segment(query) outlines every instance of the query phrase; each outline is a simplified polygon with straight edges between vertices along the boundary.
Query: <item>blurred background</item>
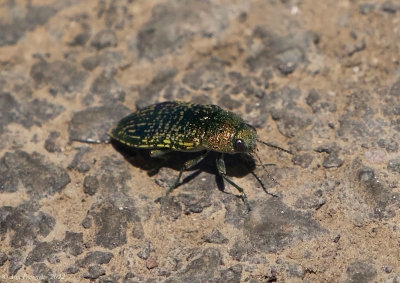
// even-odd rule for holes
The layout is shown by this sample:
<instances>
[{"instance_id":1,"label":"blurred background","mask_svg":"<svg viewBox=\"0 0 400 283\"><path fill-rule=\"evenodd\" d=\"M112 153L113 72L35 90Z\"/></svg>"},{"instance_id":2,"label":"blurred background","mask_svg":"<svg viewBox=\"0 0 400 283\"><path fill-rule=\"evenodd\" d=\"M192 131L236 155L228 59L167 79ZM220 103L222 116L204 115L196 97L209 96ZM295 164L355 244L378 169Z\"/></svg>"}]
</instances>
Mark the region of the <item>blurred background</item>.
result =
<instances>
[{"instance_id":1,"label":"blurred background","mask_svg":"<svg viewBox=\"0 0 400 283\"><path fill-rule=\"evenodd\" d=\"M196 1L84 0L2 0L0 6L0 276L3 281L77 282L90 279L102 282L323 282L398 282L400 273L399 229L400 119L400 5L398 1L304 0ZM107 142L109 130L126 115L149 104L175 100L217 105L237 113L256 128L260 139L290 149L294 156L259 144L258 153L264 163L272 163L267 172L257 165L237 167L243 160L230 157L226 162L232 178L245 190L253 210L249 213L232 186L222 185L213 167L202 167L185 183L166 198L165 193L178 174L176 166L166 166L151 175L147 170L149 159L137 153L122 154ZM252 174L253 169L275 197L266 194ZM98 139L103 144L84 144L74 140Z\"/></svg>"}]
</instances>

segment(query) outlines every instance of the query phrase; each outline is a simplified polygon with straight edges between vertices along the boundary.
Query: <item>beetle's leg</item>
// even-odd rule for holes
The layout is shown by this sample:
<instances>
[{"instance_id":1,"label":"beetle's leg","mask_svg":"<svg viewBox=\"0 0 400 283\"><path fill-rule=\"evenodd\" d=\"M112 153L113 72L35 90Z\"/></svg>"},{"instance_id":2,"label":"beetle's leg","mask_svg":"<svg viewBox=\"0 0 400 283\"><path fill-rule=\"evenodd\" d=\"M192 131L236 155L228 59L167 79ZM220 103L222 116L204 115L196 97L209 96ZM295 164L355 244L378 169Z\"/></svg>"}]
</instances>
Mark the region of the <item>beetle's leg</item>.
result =
<instances>
[{"instance_id":1,"label":"beetle's leg","mask_svg":"<svg viewBox=\"0 0 400 283\"><path fill-rule=\"evenodd\" d=\"M247 207L250 212L251 209L247 197L243 189L226 176L226 168L224 160L224 156L223 152L217 160L216 158L216 164L218 171L218 172L223 178L226 181L235 187L240 193L243 201Z\"/></svg>"},{"instance_id":2,"label":"beetle's leg","mask_svg":"<svg viewBox=\"0 0 400 283\"><path fill-rule=\"evenodd\" d=\"M167 192L167 195L174 189L179 185L179 182L184 171L193 167L200 163L207 155L209 152L210 151L206 151L205 153L195 158L184 163L183 167L181 168L178 176L176 180L172 186L171 186Z\"/></svg>"},{"instance_id":3,"label":"beetle's leg","mask_svg":"<svg viewBox=\"0 0 400 283\"><path fill-rule=\"evenodd\" d=\"M148 171L149 176L151 176L157 173L161 167L162 167L167 163L168 159L166 155L168 153L172 151L167 149L165 150L151 150L150 153L150 157L153 158L157 158L161 159L161 163L160 161L157 166L153 168Z\"/></svg>"}]
</instances>

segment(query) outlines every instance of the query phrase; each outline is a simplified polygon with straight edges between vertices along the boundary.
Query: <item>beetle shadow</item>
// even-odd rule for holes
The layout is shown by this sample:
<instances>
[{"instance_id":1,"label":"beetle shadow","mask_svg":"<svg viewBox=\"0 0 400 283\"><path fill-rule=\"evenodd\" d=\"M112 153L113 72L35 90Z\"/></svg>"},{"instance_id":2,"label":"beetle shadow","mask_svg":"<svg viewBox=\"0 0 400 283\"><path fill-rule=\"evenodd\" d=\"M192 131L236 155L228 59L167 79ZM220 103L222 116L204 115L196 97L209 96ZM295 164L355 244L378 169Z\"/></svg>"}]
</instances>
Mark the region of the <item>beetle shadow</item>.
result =
<instances>
[{"instance_id":1,"label":"beetle shadow","mask_svg":"<svg viewBox=\"0 0 400 283\"><path fill-rule=\"evenodd\" d=\"M205 152L187 152L171 151L160 157L155 158L150 156L150 150L146 149L141 149L127 146L113 139L111 143L115 150L117 151L132 165L146 171L149 176L153 176L157 174L159 170L164 167L170 168L177 171L176 176L177 177L185 162L194 159ZM238 153L236 154L225 154L224 158L227 176L241 178L254 171L256 164L254 159L251 155ZM200 163L184 172L191 172L191 173L182 178L178 186L178 187L189 182L194 179L202 172L206 172L215 175L218 188L223 192L225 187L223 179L218 173L216 162L217 158L221 155L217 152L210 152Z\"/></svg>"}]
</instances>

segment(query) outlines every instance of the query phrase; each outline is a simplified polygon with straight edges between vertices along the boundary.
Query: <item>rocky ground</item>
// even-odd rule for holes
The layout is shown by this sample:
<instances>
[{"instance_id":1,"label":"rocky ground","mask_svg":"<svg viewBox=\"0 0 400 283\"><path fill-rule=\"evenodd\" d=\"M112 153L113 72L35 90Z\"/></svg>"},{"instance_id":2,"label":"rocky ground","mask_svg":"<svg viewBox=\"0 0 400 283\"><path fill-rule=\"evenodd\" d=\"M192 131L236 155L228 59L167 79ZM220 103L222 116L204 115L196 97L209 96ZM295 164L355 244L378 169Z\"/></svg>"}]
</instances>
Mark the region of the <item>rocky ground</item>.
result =
<instances>
[{"instance_id":1,"label":"rocky ground","mask_svg":"<svg viewBox=\"0 0 400 283\"><path fill-rule=\"evenodd\" d=\"M400 167L400 3L396 1L305 0L195 1L96 0L92 1L21 0L0 2L0 282L32 281L55 282L75 282L92 279L105 282L398 282L400 278L400 189L399 185ZM248 212L234 187L225 185L216 174L213 154L197 168L185 173L185 182L167 198L165 193L188 154L172 154L169 164L155 171L160 161L149 158L147 152L127 150L114 143L86 144L74 140L87 139L108 140L108 133L120 118L141 107L168 100L176 100L216 104L239 114L257 128L260 139L292 150L293 155L259 144L258 154L263 162L276 164L265 169L242 156L231 156L226 159L228 173L247 193L253 211ZM252 172L257 174L271 196L264 191Z\"/></svg>"}]
</instances>

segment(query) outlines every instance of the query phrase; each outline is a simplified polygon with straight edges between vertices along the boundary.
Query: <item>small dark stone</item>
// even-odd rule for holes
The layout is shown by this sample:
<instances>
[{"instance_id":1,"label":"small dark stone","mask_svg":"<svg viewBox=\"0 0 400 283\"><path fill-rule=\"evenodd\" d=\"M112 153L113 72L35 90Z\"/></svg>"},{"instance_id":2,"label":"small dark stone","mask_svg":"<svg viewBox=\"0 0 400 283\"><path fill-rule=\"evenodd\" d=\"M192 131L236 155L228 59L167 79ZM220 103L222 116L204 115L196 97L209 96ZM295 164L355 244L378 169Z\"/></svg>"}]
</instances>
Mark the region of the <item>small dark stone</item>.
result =
<instances>
[{"instance_id":1,"label":"small dark stone","mask_svg":"<svg viewBox=\"0 0 400 283\"><path fill-rule=\"evenodd\" d=\"M394 269L390 266L384 266L384 268L383 268L385 273L391 273L393 270Z\"/></svg>"},{"instance_id":2,"label":"small dark stone","mask_svg":"<svg viewBox=\"0 0 400 283\"><path fill-rule=\"evenodd\" d=\"M308 168L312 162L313 161L313 157L311 154L307 153L299 155L295 155L292 159L293 164L297 165L303 168Z\"/></svg>"},{"instance_id":3,"label":"small dark stone","mask_svg":"<svg viewBox=\"0 0 400 283\"><path fill-rule=\"evenodd\" d=\"M91 167L87 162L82 162L84 161L77 163L76 170L77 168L78 172L83 173L90 171Z\"/></svg>"},{"instance_id":4,"label":"small dark stone","mask_svg":"<svg viewBox=\"0 0 400 283\"><path fill-rule=\"evenodd\" d=\"M92 46L99 50L109 47L116 47L118 44L118 40L116 35L114 31L112 30L102 30L97 33L92 40L91 45Z\"/></svg>"},{"instance_id":5,"label":"small dark stone","mask_svg":"<svg viewBox=\"0 0 400 283\"><path fill-rule=\"evenodd\" d=\"M87 72L79 70L79 69L67 62L61 61L49 62L42 60L37 63L33 65L31 69L30 74L36 84L41 85L47 85L58 91L69 98L71 93L74 93L82 90L86 83L86 80L88 76Z\"/></svg>"},{"instance_id":6,"label":"small dark stone","mask_svg":"<svg viewBox=\"0 0 400 283\"><path fill-rule=\"evenodd\" d=\"M284 75L288 75L294 72L297 66L294 62L289 62L285 64L282 63L277 66L278 70Z\"/></svg>"},{"instance_id":7,"label":"small dark stone","mask_svg":"<svg viewBox=\"0 0 400 283\"><path fill-rule=\"evenodd\" d=\"M121 64L124 64L124 55L123 53L119 51L115 51L107 50L108 51L104 51L100 54L92 55L85 58L82 62L82 67L89 71L93 70L99 66L103 67L106 69L111 69L121 67Z\"/></svg>"},{"instance_id":8,"label":"small dark stone","mask_svg":"<svg viewBox=\"0 0 400 283\"><path fill-rule=\"evenodd\" d=\"M254 88L249 77L242 77L232 88L230 91L230 94L234 94L244 93L248 96L252 95L254 92Z\"/></svg>"},{"instance_id":9,"label":"small dark stone","mask_svg":"<svg viewBox=\"0 0 400 283\"><path fill-rule=\"evenodd\" d=\"M85 162L81 161L81 160L85 154L91 151L91 148L89 147L80 147L79 150L74 157L73 161L68 165L68 169L75 169L82 173L88 172L90 169L90 165Z\"/></svg>"},{"instance_id":10,"label":"small dark stone","mask_svg":"<svg viewBox=\"0 0 400 283\"><path fill-rule=\"evenodd\" d=\"M98 56L89 56L82 61L82 65L86 70L91 71L95 69L100 63L100 57Z\"/></svg>"},{"instance_id":11,"label":"small dark stone","mask_svg":"<svg viewBox=\"0 0 400 283\"><path fill-rule=\"evenodd\" d=\"M217 229L213 229L212 233L207 235L203 236L203 240L208 243L225 244L229 242L227 238L218 230Z\"/></svg>"},{"instance_id":12,"label":"small dark stone","mask_svg":"<svg viewBox=\"0 0 400 283\"><path fill-rule=\"evenodd\" d=\"M221 261L222 257L220 251L214 248L207 248L197 257L196 257L187 265L186 269L182 272L182 276L180 281L187 282L188 280L196 282L202 282L207 281L214 277L214 275L218 270L219 266L221 265Z\"/></svg>"},{"instance_id":13,"label":"small dark stone","mask_svg":"<svg viewBox=\"0 0 400 283\"><path fill-rule=\"evenodd\" d=\"M307 127L312 124L312 117L308 114L301 108L291 109L292 110L286 109L276 110L271 113L273 119L277 121L278 128L280 132L284 135L288 137L293 137L304 130Z\"/></svg>"},{"instance_id":14,"label":"small dark stone","mask_svg":"<svg viewBox=\"0 0 400 283\"><path fill-rule=\"evenodd\" d=\"M152 16L147 22L140 27L135 40L137 50L141 59L145 58L152 59L168 54L174 53L183 48L189 40L189 43L193 37L212 37L228 27L230 24L228 18L228 11L211 2L193 1L189 1L184 6L177 2L165 3L154 5L152 9ZM201 23L207 23L206 26Z\"/></svg>"},{"instance_id":15,"label":"small dark stone","mask_svg":"<svg viewBox=\"0 0 400 283\"><path fill-rule=\"evenodd\" d=\"M41 278L43 282L55 283L59 281L51 269L44 263L39 263L32 265L33 272L36 278Z\"/></svg>"},{"instance_id":16,"label":"small dark stone","mask_svg":"<svg viewBox=\"0 0 400 283\"><path fill-rule=\"evenodd\" d=\"M327 112L335 113L337 110L337 106L335 103L327 102L320 102L322 103L318 103L314 104L312 108L314 113Z\"/></svg>"},{"instance_id":17,"label":"small dark stone","mask_svg":"<svg viewBox=\"0 0 400 283\"><path fill-rule=\"evenodd\" d=\"M55 138L56 140L60 135L60 133L56 131L52 131L49 136L45 141L45 146L44 144L45 149L49 152L54 152L59 151L57 152L61 151L60 147L57 146L55 142Z\"/></svg>"},{"instance_id":18,"label":"small dark stone","mask_svg":"<svg viewBox=\"0 0 400 283\"><path fill-rule=\"evenodd\" d=\"M13 95L7 92L0 92L0 114L1 112L0 119L0 134L2 133L5 126L10 123L15 122L23 123L28 126L28 124L24 122L26 118L22 113L21 107L17 100L15 99Z\"/></svg>"},{"instance_id":19,"label":"small dark stone","mask_svg":"<svg viewBox=\"0 0 400 283\"><path fill-rule=\"evenodd\" d=\"M119 246L126 244L127 240L126 230L127 222L126 215L122 214L125 213L114 206L106 206L102 207L100 212L94 214L95 223L99 228L95 238L96 244L106 248L112 249Z\"/></svg>"},{"instance_id":20,"label":"small dark stone","mask_svg":"<svg viewBox=\"0 0 400 283\"><path fill-rule=\"evenodd\" d=\"M219 105L220 105L225 108L231 110L236 109L240 107L242 103L239 101L233 99L228 95L223 95L219 100Z\"/></svg>"},{"instance_id":21,"label":"small dark stone","mask_svg":"<svg viewBox=\"0 0 400 283\"><path fill-rule=\"evenodd\" d=\"M0 34L2 35L0 38L0 46L13 45L22 37L29 31L33 31L38 26L44 25L56 12L57 14L57 9L50 5L36 5L32 4L24 6L25 12L18 15L10 16L11 22L7 21L2 21L0 24ZM10 3L10 8L18 4Z\"/></svg>"},{"instance_id":22,"label":"small dark stone","mask_svg":"<svg viewBox=\"0 0 400 283\"><path fill-rule=\"evenodd\" d=\"M154 249L153 249L151 244L149 241L146 246L137 254L139 258L140 258L145 260L149 258L150 254Z\"/></svg>"},{"instance_id":23,"label":"small dark stone","mask_svg":"<svg viewBox=\"0 0 400 283\"><path fill-rule=\"evenodd\" d=\"M316 210L320 208L326 203L326 199L323 197L312 195L314 196L303 196L298 199L295 204L296 209L297 208L304 209L314 209Z\"/></svg>"},{"instance_id":24,"label":"small dark stone","mask_svg":"<svg viewBox=\"0 0 400 283\"><path fill-rule=\"evenodd\" d=\"M81 23L82 31L82 32L78 34L74 37L73 41L68 44L71 46L84 46L90 38L91 36L91 29L89 25L85 23L83 23L82 25Z\"/></svg>"},{"instance_id":25,"label":"small dark stone","mask_svg":"<svg viewBox=\"0 0 400 283\"><path fill-rule=\"evenodd\" d=\"M141 223L140 222L136 222L133 227L132 230L132 236L137 239L143 239L145 235L143 227Z\"/></svg>"},{"instance_id":26,"label":"small dark stone","mask_svg":"<svg viewBox=\"0 0 400 283\"><path fill-rule=\"evenodd\" d=\"M174 79L178 72L174 67L169 69L161 70L157 74L148 85L141 89L139 93L140 97L136 104L137 109L140 109L149 105L154 97L159 97L160 93L168 86L173 83Z\"/></svg>"},{"instance_id":27,"label":"small dark stone","mask_svg":"<svg viewBox=\"0 0 400 283\"><path fill-rule=\"evenodd\" d=\"M388 13L395 14L399 9L400 11L400 5L398 4L396 4L391 1L387 1L383 3L381 7L381 10Z\"/></svg>"},{"instance_id":28,"label":"small dark stone","mask_svg":"<svg viewBox=\"0 0 400 283\"><path fill-rule=\"evenodd\" d=\"M85 217L83 221L82 222L82 226L86 229L88 229L92 227L92 221L90 217Z\"/></svg>"},{"instance_id":29,"label":"small dark stone","mask_svg":"<svg viewBox=\"0 0 400 283\"><path fill-rule=\"evenodd\" d=\"M398 159L393 159L389 160L387 167L388 170L394 173L400 173L400 158L396 158Z\"/></svg>"},{"instance_id":30,"label":"small dark stone","mask_svg":"<svg viewBox=\"0 0 400 283\"><path fill-rule=\"evenodd\" d=\"M237 283L241 282L242 269L243 269L241 265L239 264L237 264L225 270L222 270L221 273L221 281L224 282L229 282L233 283L237 282Z\"/></svg>"},{"instance_id":31,"label":"small dark stone","mask_svg":"<svg viewBox=\"0 0 400 283\"><path fill-rule=\"evenodd\" d=\"M336 143L333 143L329 144L324 144L316 148L314 151L320 153L327 153L329 154L333 152L339 151L339 149L340 149Z\"/></svg>"},{"instance_id":32,"label":"small dark stone","mask_svg":"<svg viewBox=\"0 0 400 283\"><path fill-rule=\"evenodd\" d=\"M9 275L16 275L17 272L22 268L23 264L24 257L21 251L19 250L12 250L9 254L8 258L9 262Z\"/></svg>"},{"instance_id":33,"label":"small dark stone","mask_svg":"<svg viewBox=\"0 0 400 283\"><path fill-rule=\"evenodd\" d=\"M212 102L211 98L207 95L198 95L194 97L193 97L192 101L193 103L202 104L212 104Z\"/></svg>"},{"instance_id":34,"label":"small dark stone","mask_svg":"<svg viewBox=\"0 0 400 283\"><path fill-rule=\"evenodd\" d=\"M4 233L8 230L12 230L14 233L11 234L11 246L14 248L22 247L36 240L37 236L47 236L52 230L55 224L55 220L53 217L42 212L36 212L26 208L18 207L15 208L11 207L5 206L0 208L0 230Z\"/></svg>"},{"instance_id":35,"label":"small dark stone","mask_svg":"<svg viewBox=\"0 0 400 283\"><path fill-rule=\"evenodd\" d=\"M352 55L365 49L366 47L366 41L364 39L359 42L347 46L347 54L348 56L352 56Z\"/></svg>"},{"instance_id":36,"label":"small dark stone","mask_svg":"<svg viewBox=\"0 0 400 283\"><path fill-rule=\"evenodd\" d=\"M229 254L233 260L240 261L247 252L247 247L243 245L239 242L236 242L229 251Z\"/></svg>"},{"instance_id":37,"label":"small dark stone","mask_svg":"<svg viewBox=\"0 0 400 283\"><path fill-rule=\"evenodd\" d=\"M384 185L376 176L374 169L364 166L363 166L357 171L357 176L360 183L364 188L366 195L367 201L371 201L375 204L374 209L374 216L377 218L381 218L394 217L396 214L396 210L391 207L394 205L398 206L398 201L399 197L398 194L393 194L392 190Z\"/></svg>"},{"instance_id":38,"label":"small dark stone","mask_svg":"<svg viewBox=\"0 0 400 283\"><path fill-rule=\"evenodd\" d=\"M6 253L2 252L0 252L0 266L3 266L8 259L8 257Z\"/></svg>"},{"instance_id":39,"label":"small dark stone","mask_svg":"<svg viewBox=\"0 0 400 283\"><path fill-rule=\"evenodd\" d=\"M79 272L79 268L75 265L69 267L64 271L68 274L75 274Z\"/></svg>"},{"instance_id":40,"label":"small dark stone","mask_svg":"<svg viewBox=\"0 0 400 283\"><path fill-rule=\"evenodd\" d=\"M349 281L358 283L365 282L373 282L377 275L377 272L373 265L367 262L357 261L350 264L346 271L348 278Z\"/></svg>"},{"instance_id":41,"label":"small dark stone","mask_svg":"<svg viewBox=\"0 0 400 283\"><path fill-rule=\"evenodd\" d=\"M25 263L26 265L30 265L36 262L41 262L43 261L52 255L62 251L62 242L60 241L55 241L57 240L50 242L41 242L37 243L33 250L29 253L26 259Z\"/></svg>"},{"instance_id":42,"label":"small dark stone","mask_svg":"<svg viewBox=\"0 0 400 283\"><path fill-rule=\"evenodd\" d=\"M91 93L95 96L99 96L102 102L106 105L110 105L111 102L124 102L126 93L123 87L114 77L116 73L113 69L111 71L107 69L100 74L93 82L90 89Z\"/></svg>"},{"instance_id":43,"label":"small dark stone","mask_svg":"<svg viewBox=\"0 0 400 283\"><path fill-rule=\"evenodd\" d=\"M101 278L99 279L99 283L116 283L120 282L120 276L117 274L112 274L114 275L109 275Z\"/></svg>"},{"instance_id":44,"label":"small dark stone","mask_svg":"<svg viewBox=\"0 0 400 283\"><path fill-rule=\"evenodd\" d=\"M206 207L210 207L211 205L210 197L208 196L204 197L203 195L194 195L184 194L180 194L177 196L177 200L183 204L185 214L196 213L201 213Z\"/></svg>"},{"instance_id":45,"label":"small dark stone","mask_svg":"<svg viewBox=\"0 0 400 283\"><path fill-rule=\"evenodd\" d=\"M345 118L340 120L339 119L340 127L338 131L338 135L342 137L348 137L361 138L370 135L370 132L365 123L361 121L357 121L350 119Z\"/></svg>"},{"instance_id":46,"label":"small dark stone","mask_svg":"<svg viewBox=\"0 0 400 283\"><path fill-rule=\"evenodd\" d=\"M369 168L362 168L358 173L358 179L363 182L366 183L373 182L375 179L375 173L373 169Z\"/></svg>"},{"instance_id":47,"label":"small dark stone","mask_svg":"<svg viewBox=\"0 0 400 283\"><path fill-rule=\"evenodd\" d=\"M359 6L359 10L362 15L365 15L370 13L374 11L375 9L375 4L371 3L361 3Z\"/></svg>"},{"instance_id":48,"label":"small dark stone","mask_svg":"<svg viewBox=\"0 0 400 283\"><path fill-rule=\"evenodd\" d=\"M85 176L83 185L84 187L84 192L89 195L94 195L97 191L99 186L99 182L96 177L97 176L92 176L88 175L90 176Z\"/></svg>"},{"instance_id":49,"label":"small dark stone","mask_svg":"<svg viewBox=\"0 0 400 283\"><path fill-rule=\"evenodd\" d=\"M242 74L238 72L229 72L228 75L229 79L234 82L237 82L242 79Z\"/></svg>"},{"instance_id":50,"label":"small dark stone","mask_svg":"<svg viewBox=\"0 0 400 283\"><path fill-rule=\"evenodd\" d=\"M113 256L114 255L110 252L94 251L95 252L90 252L82 259L77 261L76 264L79 267L86 267L92 264L96 264L98 265L105 264L109 263Z\"/></svg>"},{"instance_id":51,"label":"small dark stone","mask_svg":"<svg viewBox=\"0 0 400 283\"><path fill-rule=\"evenodd\" d=\"M324 158L323 165L325 168L329 168L338 167L342 166L344 161L339 157L340 148L336 143L332 143L330 144L326 144L322 145L315 149L316 152L323 153L328 153L329 155Z\"/></svg>"},{"instance_id":52,"label":"small dark stone","mask_svg":"<svg viewBox=\"0 0 400 283\"><path fill-rule=\"evenodd\" d=\"M180 203L176 201L177 200L173 197L166 196L158 199L157 201L160 202L161 206L160 211L161 215L166 216L167 216L171 219L177 219L181 216L182 212L182 207Z\"/></svg>"},{"instance_id":53,"label":"small dark stone","mask_svg":"<svg viewBox=\"0 0 400 283\"><path fill-rule=\"evenodd\" d=\"M320 101L320 97L321 97L317 90L313 89L309 92L309 93L306 99L306 103L310 106L314 106L312 105L315 104L319 99Z\"/></svg>"},{"instance_id":54,"label":"small dark stone","mask_svg":"<svg viewBox=\"0 0 400 283\"><path fill-rule=\"evenodd\" d=\"M132 272L128 272L124 277L124 279L130 279L135 277L135 274Z\"/></svg>"},{"instance_id":55,"label":"small dark stone","mask_svg":"<svg viewBox=\"0 0 400 283\"><path fill-rule=\"evenodd\" d=\"M71 43L69 44L72 46L83 46L87 43L90 38L90 32L82 32L75 36L75 37Z\"/></svg>"},{"instance_id":56,"label":"small dark stone","mask_svg":"<svg viewBox=\"0 0 400 283\"><path fill-rule=\"evenodd\" d=\"M272 69L273 68L267 68L262 71L261 76L264 80L264 88L268 88L269 86L269 81L274 77L274 73Z\"/></svg>"},{"instance_id":57,"label":"small dark stone","mask_svg":"<svg viewBox=\"0 0 400 283\"><path fill-rule=\"evenodd\" d=\"M266 201L258 202L258 214L264 216L255 221L250 218L248 221L244 222L244 230L248 238L248 242L252 244L247 248L256 249L259 251L274 252L284 249L286 246L291 244L300 240L303 241L312 237L315 237L326 231L319 223L313 219L311 214L295 210L289 207L278 198L271 198ZM239 244L241 249L245 248L242 240ZM301 232L294 227L302 227Z\"/></svg>"},{"instance_id":58,"label":"small dark stone","mask_svg":"<svg viewBox=\"0 0 400 283\"><path fill-rule=\"evenodd\" d=\"M332 152L332 153L325 157L323 162L323 166L326 168L331 168L340 167L342 166L344 162L339 156L338 152Z\"/></svg>"},{"instance_id":59,"label":"small dark stone","mask_svg":"<svg viewBox=\"0 0 400 283\"><path fill-rule=\"evenodd\" d=\"M258 51L247 58L246 61L252 71L269 66L278 66L279 70L285 74L291 73L299 64L305 60L304 54L309 45L311 33L302 33L292 34L284 36L280 36L270 31L266 26L258 26L254 28L252 39L249 43L249 45L257 43ZM262 45L260 46L260 40Z\"/></svg>"},{"instance_id":60,"label":"small dark stone","mask_svg":"<svg viewBox=\"0 0 400 283\"><path fill-rule=\"evenodd\" d=\"M378 144L381 148L385 148L387 152L397 152L399 149L399 144L395 139L391 139L391 138L389 139L379 139Z\"/></svg>"},{"instance_id":61,"label":"small dark stone","mask_svg":"<svg viewBox=\"0 0 400 283\"><path fill-rule=\"evenodd\" d=\"M56 254L52 254L50 255L45 259L51 264L55 264L60 263L60 259Z\"/></svg>"},{"instance_id":62,"label":"small dark stone","mask_svg":"<svg viewBox=\"0 0 400 283\"><path fill-rule=\"evenodd\" d=\"M300 278L304 278L305 272L306 272L305 268L304 268L299 264L293 263L288 265L288 271L290 275L290 276Z\"/></svg>"},{"instance_id":63,"label":"small dark stone","mask_svg":"<svg viewBox=\"0 0 400 283\"><path fill-rule=\"evenodd\" d=\"M399 97L400 99L400 79L399 79L391 86L390 93L389 91L390 96L397 97Z\"/></svg>"},{"instance_id":64,"label":"small dark stone","mask_svg":"<svg viewBox=\"0 0 400 283\"><path fill-rule=\"evenodd\" d=\"M65 237L63 241L63 250L68 252L67 253L71 255L76 256L82 253L83 251L83 233L78 233L67 231L66 232Z\"/></svg>"},{"instance_id":65,"label":"small dark stone","mask_svg":"<svg viewBox=\"0 0 400 283\"><path fill-rule=\"evenodd\" d=\"M28 109L28 114L33 117L37 118L40 122L45 122L51 120L52 120L65 110L64 106L60 105L56 105L49 102L45 99L41 100L35 99L33 101L29 103Z\"/></svg>"},{"instance_id":66,"label":"small dark stone","mask_svg":"<svg viewBox=\"0 0 400 283\"><path fill-rule=\"evenodd\" d=\"M201 76L200 77L198 73L194 73L187 73L183 78L182 82L186 85L195 90L199 90L203 84L203 82Z\"/></svg>"},{"instance_id":67,"label":"small dark stone","mask_svg":"<svg viewBox=\"0 0 400 283\"><path fill-rule=\"evenodd\" d=\"M88 269L88 273L84 274L83 277L87 279L96 279L100 277L101 276L106 274L105 270L99 265L93 265L95 266L90 266Z\"/></svg>"},{"instance_id":68,"label":"small dark stone","mask_svg":"<svg viewBox=\"0 0 400 283\"><path fill-rule=\"evenodd\" d=\"M222 85L225 79L225 63L211 58L211 61L207 63L198 66L192 71L187 72L183 78L182 83L195 90L203 89L204 90L209 90L213 89Z\"/></svg>"},{"instance_id":69,"label":"small dark stone","mask_svg":"<svg viewBox=\"0 0 400 283\"><path fill-rule=\"evenodd\" d=\"M260 89L256 89L254 94L255 94L256 97L260 99L265 98L263 97L267 94L266 93L264 90Z\"/></svg>"},{"instance_id":70,"label":"small dark stone","mask_svg":"<svg viewBox=\"0 0 400 283\"><path fill-rule=\"evenodd\" d=\"M341 235L340 234L336 236L333 240L334 243L338 243L341 237Z\"/></svg>"}]
</instances>

